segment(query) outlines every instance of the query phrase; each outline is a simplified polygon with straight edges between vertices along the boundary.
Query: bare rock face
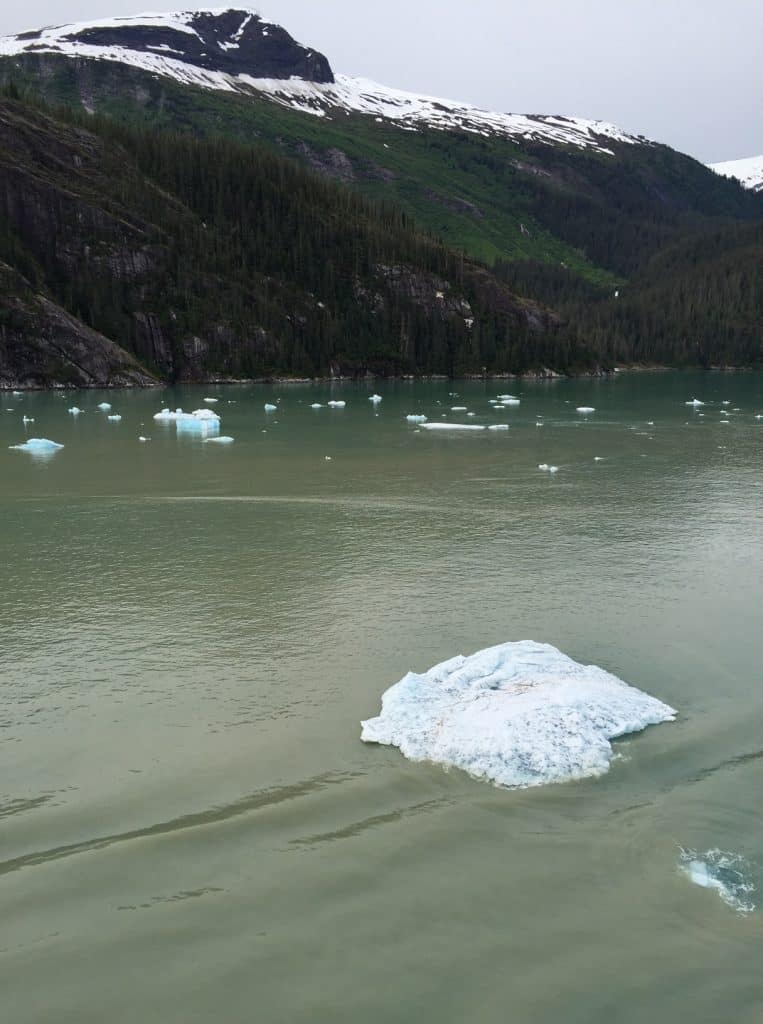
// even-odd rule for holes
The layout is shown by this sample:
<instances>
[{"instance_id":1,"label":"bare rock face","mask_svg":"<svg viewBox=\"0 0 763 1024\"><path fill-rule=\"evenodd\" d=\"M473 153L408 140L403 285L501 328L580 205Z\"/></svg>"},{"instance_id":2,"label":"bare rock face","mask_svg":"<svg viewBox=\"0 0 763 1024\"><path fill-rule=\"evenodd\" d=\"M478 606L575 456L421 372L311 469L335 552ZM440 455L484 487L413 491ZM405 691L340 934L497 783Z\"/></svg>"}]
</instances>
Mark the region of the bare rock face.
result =
<instances>
[{"instance_id":1,"label":"bare rock face","mask_svg":"<svg viewBox=\"0 0 763 1024\"><path fill-rule=\"evenodd\" d=\"M36 293L29 283L5 263L0 262L0 388L40 388L60 383L75 387L145 386L156 384L157 380L139 365L134 358L118 345L85 325L46 297Z\"/></svg>"},{"instance_id":2,"label":"bare rock face","mask_svg":"<svg viewBox=\"0 0 763 1024\"><path fill-rule=\"evenodd\" d=\"M333 83L334 76L328 60L324 55L297 42L285 29L265 21L251 11L231 9L223 11L203 11L193 14L176 28L168 14L166 24L135 24L133 19L126 19L122 26L116 18L101 26L76 28L64 38L68 41L103 47L114 47L161 55L211 71L219 71L234 75L246 74L257 78L288 79L293 76L316 83Z\"/></svg>"}]
</instances>

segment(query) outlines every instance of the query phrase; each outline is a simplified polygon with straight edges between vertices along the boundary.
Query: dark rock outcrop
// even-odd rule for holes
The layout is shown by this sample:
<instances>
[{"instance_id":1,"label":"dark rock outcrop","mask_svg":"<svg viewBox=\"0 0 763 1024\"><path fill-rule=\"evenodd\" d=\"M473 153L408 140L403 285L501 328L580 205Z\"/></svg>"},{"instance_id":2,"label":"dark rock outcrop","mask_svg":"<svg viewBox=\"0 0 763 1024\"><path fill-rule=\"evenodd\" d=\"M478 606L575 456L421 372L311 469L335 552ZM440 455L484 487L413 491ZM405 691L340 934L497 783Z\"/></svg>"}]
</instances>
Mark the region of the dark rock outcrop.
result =
<instances>
[{"instance_id":1,"label":"dark rock outcrop","mask_svg":"<svg viewBox=\"0 0 763 1024\"><path fill-rule=\"evenodd\" d=\"M131 355L106 337L91 329L44 296L36 293L29 283L5 263L0 262L0 388L45 387L55 383L74 387L145 386L157 383L156 379L142 368Z\"/></svg>"}]
</instances>

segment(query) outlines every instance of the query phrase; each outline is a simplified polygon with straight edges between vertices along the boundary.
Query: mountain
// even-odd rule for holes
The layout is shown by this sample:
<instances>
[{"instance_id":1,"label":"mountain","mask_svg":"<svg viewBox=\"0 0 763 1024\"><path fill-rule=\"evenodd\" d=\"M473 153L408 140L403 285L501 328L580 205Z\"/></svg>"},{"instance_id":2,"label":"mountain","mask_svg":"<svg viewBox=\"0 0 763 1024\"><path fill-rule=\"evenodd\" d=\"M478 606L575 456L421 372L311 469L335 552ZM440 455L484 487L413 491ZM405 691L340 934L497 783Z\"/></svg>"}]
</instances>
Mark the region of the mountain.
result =
<instances>
[{"instance_id":1,"label":"mountain","mask_svg":"<svg viewBox=\"0 0 763 1024\"><path fill-rule=\"evenodd\" d=\"M679 238L701 218L762 216L763 203L693 159L605 123L565 116L496 114L448 100L416 96L335 73L325 56L294 41L285 31L245 9L110 19L24 33L0 41L0 79L40 92L52 103L73 105L124 120L186 130L202 136L224 135L242 142L259 141L370 197L392 201L447 243L485 261L523 259L564 266L584 279L614 288L671 239Z\"/></svg>"},{"instance_id":2,"label":"mountain","mask_svg":"<svg viewBox=\"0 0 763 1024\"><path fill-rule=\"evenodd\" d=\"M0 56L59 54L73 59L113 61L185 84L211 90L266 96L282 106L324 118L352 112L375 116L404 128L430 127L459 130L550 143L562 143L609 153L607 139L629 143L639 141L607 123L575 118L488 113L465 103L405 93L364 79L335 76L326 57L296 42L285 30L249 10L232 9L221 11L198 11L139 15L46 28L0 39Z\"/></svg>"},{"instance_id":3,"label":"mountain","mask_svg":"<svg viewBox=\"0 0 763 1024\"><path fill-rule=\"evenodd\" d=\"M745 188L755 191L763 191L763 155L759 156L709 165L713 171L722 176L730 177L739 181Z\"/></svg>"},{"instance_id":4,"label":"mountain","mask_svg":"<svg viewBox=\"0 0 763 1024\"><path fill-rule=\"evenodd\" d=\"M0 385L93 384L243 378L281 374L290 376L431 373L455 375L467 373L596 368L596 359L570 335L559 318L537 304L519 298L485 268L449 250L411 224L400 211L372 203L262 148L126 126L70 111L50 112L9 93L0 103Z\"/></svg>"},{"instance_id":5,"label":"mountain","mask_svg":"<svg viewBox=\"0 0 763 1024\"><path fill-rule=\"evenodd\" d=\"M29 32L0 41L0 84L86 119L104 143L142 150L152 131L179 149L167 158L173 166L181 150L180 135L197 139L193 160L215 175L209 156L225 139L240 155L253 149L284 167L286 157L331 186L329 208L360 195L363 222L376 239L393 211L406 232L405 252L413 236L431 247L422 267L420 249L404 259L413 272L435 273L469 299L452 261L463 252L474 282L479 262L497 306L516 311L517 343L493 324L476 345L462 334L443 359L437 325L417 319L420 345L401 349L393 326L377 351L366 340L354 352L340 336L352 319L349 305L336 306L329 348L312 336L319 331L308 296L298 315L306 322L296 356L272 317L266 320L273 344L244 358L240 340L217 359L217 343L208 341L205 359L188 358L178 327L165 322L163 337L174 338L158 363L140 330L127 347L157 372L172 375L250 372L380 368L385 372L441 372L608 365L615 361L735 365L763 361L763 298L754 273L762 254L757 229L763 221L763 195L664 145L632 135L604 122L564 116L490 113L456 101L414 95L336 73L326 57L251 11L233 9L109 19ZM135 169L188 206L187 183L139 161ZM375 295L379 267L393 265L386 254L366 261L361 289ZM318 296L316 284L276 265L276 278ZM348 237L323 237L323 244L339 245L337 265L346 265L343 247L357 244ZM225 188L238 194L240 183L230 153ZM274 218L268 243L276 249L289 243L293 226L279 239ZM148 220L177 239L177 229L153 211ZM229 208L214 230L240 229ZM310 248L318 262L333 264L333 251ZM197 309L192 329L206 338L208 332ZM488 301L478 330L494 315ZM189 203L203 220L212 212ZM290 176L281 170L275 193ZM312 198L302 212L313 218ZM88 323L110 335L91 315Z\"/></svg>"}]
</instances>

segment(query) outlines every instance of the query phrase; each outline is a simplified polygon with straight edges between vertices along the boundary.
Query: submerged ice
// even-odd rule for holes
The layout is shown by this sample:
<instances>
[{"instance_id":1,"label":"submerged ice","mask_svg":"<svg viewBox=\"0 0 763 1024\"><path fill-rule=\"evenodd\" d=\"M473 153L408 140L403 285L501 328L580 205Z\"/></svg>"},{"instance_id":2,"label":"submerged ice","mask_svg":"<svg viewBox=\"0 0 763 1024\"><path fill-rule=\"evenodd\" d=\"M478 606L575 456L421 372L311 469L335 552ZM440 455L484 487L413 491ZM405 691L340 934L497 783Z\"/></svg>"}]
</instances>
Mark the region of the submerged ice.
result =
<instances>
[{"instance_id":1,"label":"submerged ice","mask_svg":"<svg viewBox=\"0 0 763 1024\"><path fill-rule=\"evenodd\" d=\"M703 888L715 890L724 902L733 909L741 913L750 913L755 910L753 898L757 888L751 879L751 868L745 859L736 853L715 849L700 853L694 850L685 850L681 849L680 868L693 883Z\"/></svg>"},{"instance_id":2,"label":"submerged ice","mask_svg":"<svg viewBox=\"0 0 763 1024\"><path fill-rule=\"evenodd\" d=\"M381 715L362 723L362 741L397 746L408 759L457 767L478 778L491 780L505 787L520 788L601 775L607 771L614 755L611 740L675 718L676 711L600 668L578 664L552 646L529 641L498 645L468 657L458 656L421 674L411 672L383 695Z\"/></svg>"}]
</instances>

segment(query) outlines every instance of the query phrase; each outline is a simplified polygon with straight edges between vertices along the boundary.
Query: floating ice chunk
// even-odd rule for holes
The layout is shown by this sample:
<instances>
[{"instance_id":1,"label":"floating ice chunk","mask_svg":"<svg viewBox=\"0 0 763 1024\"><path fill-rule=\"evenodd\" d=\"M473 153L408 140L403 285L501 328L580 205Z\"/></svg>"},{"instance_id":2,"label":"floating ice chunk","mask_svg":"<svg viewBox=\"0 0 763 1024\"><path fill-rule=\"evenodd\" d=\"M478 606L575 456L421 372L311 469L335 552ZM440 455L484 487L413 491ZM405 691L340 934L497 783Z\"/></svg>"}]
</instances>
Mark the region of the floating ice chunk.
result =
<instances>
[{"instance_id":1,"label":"floating ice chunk","mask_svg":"<svg viewBox=\"0 0 763 1024\"><path fill-rule=\"evenodd\" d=\"M210 397L206 397L202 400L206 403L211 404L215 404L219 402L219 398Z\"/></svg>"},{"instance_id":2,"label":"floating ice chunk","mask_svg":"<svg viewBox=\"0 0 763 1024\"><path fill-rule=\"evenodd\" d=\"M187 414L200 421L207 421L209 422L220 421L220 416L212 410L202 408Z\"/></svg>"},{"instance_id":3,"label":"floating ice chunk","mask_svg":"<svg viewBox=\"0 0 763 1024\"><path fill-rule=\"evenodd\" d=\"M594 407L582 406L581 407L577 407L576 412L583 414L590 414L596 411Z\"/></svg>"},{"instance_id":4,"label":"floating ice chunk","mask_svg":"<svg viewBox=\"0 0 763 1024\"><path fill-rule=\"evenodd\" d=\"M230 436L222 436L203 439L205 444L215 444L226 445L234 443L234 438Z\"/></svg>"},{"instance_id":5,"label":"floating ice chunk","mask_svg":"<svg viewBox=\"0 0 763 1024\"><path fill-rule=\"evenodd\" d=\"M17 390L13 390L12 393L13 396L22 396L23 392Z\"/></svg>"},{"instance_id":6,"label":"floating ice chunk","mask_svg":"<svg viewBox=\"0 0 763 1024\"><path fill-rule=\"evenodd\" d=\"M382 402L383 398L377 394L375 394L369 397L369 401L376 405Z\"/></svg>"},{"instance_id":7,"label":"floating ice chunk","mask_svg":"<svg viewBox=\"0 0 763 1024\"><path fill-rule=\"evenodd\" d=\"M65 446L45 438L29 438L26 442L8 447L14 450L41 453L51 453L61 449Z\"/></svg>"},{"instance_id":8,"label":"floating ice chunk","mask_svg":"<svg viewBox=\"0 0 763 1024\"><path fill-rule=\"evenodd\" d=\"M77 416L81 414L83 410L75 406L70 408L69 407L68 413L74 416Z\"/></svg>"},{"instance_id":9,"label":"floating ice chunk","mask_svg":"<svg viewBox=\"0 0 763 1024\"><path fill-rule=\"evenodd\" d=\"M559 468L558 466L547 464L539 464L538 468L539 470L553 474L557 473Z\"/></svg>"},{"instance_id":10,"label":"floating ice chunk","mask_svg":"<svg viewBox=\"0 0 763 1024\"><path fill-rule=\"evenodd\" d=\"M110 403L103 402L98 405L97 408L103 411L107 411L111 410L112 407Z\"/></svg>"},{"instance_id":11,"label":"floating ice chunk","mask_svg":"<svg viewBox=\"0 0 763 1024\"><path fill-rule=\"evenodd\" d=\"M22 419L22 423L25 424L33 423L35 422L34 418L23 416Z\"/></svg>"},{"instance_id":12,"label":"floating ice chunk","mask_svg":"<svg viewBox=\"0 0 763 1024\"><path fill-rule=\"evenodd\" d=\"M138 440L140 441L138 442L144 443L149 442L151 439L147 437L143 436L139 436Z\"/></svg>"},{"instance_id":13,"label":"floating ice chunk","mask_svg":"<svg viewBox=\"0 0 763 1024\"><path fill-rule=\"evenodd\" d=\"M468 407L464 406L452 406L450 411L457 412L466 412Z\"/></svg>"},{"instance_id":14,"label":"floating ice chunk","mask_svg":"<svg viewBox=\"0 0 763 1024\"><path fill-rule=\"evenodd\" d=\"M423 429L435 431L483 431L487 428L483 425L452 423L422 423Z\"/></svg>"},{"instance_id":15,"label":"floating ice chunk","mask_svg":"<svg viewBox=\"0 0 763 1024\"><path fill-rule=\"evenodd\" d=\"M685 403L688 406L692 406L696 408L704 406L706 404L702 401L695 398L694 399Z\"/></svg>"},{"instance_id":16,"label":"floating ice chunk","mask_svg":"<svg viewBox=\"0 0 763 1024\"><path fill-rule=\"evenodd\" d=\"M763 414L756 414L754 418L757 420L759 420L763 419Z\"/></svg>"},{"instance_id":17,"label":"floating ice chunk","mask_svg":"<svg viewBox=\"0 0 763 1024\"><path fill-rule=\"evenodd\" d=\"M397 746L406 758L461 768L472 775L514 789L605 774L613 757L611 740L675 718L676 711L598 667L578 664L550 645L524 641L496 646L467 657L454 657L423 674L409 673L383 695L380 716L362 723L362 741Z\"/></svg>"},{"instance_id":18,"label":"floating ice chunk","mask_svg":"<svg viewBox=\"0 0 763 1024\"><path fill-rule=\"evenodd\" d=\"M509 426L505 424L497 424L495 425L491 425L487 428L491 431L509 431Z\"/></svg>"},{"instance_id":19,"label":"floating ice chunk","mask_svg":"<svg viewBox=\"0 0 763 1024\"><path fill-rule=\"evenodd\" d=\"M110 415L106 418L110 421L115 422L121 421L122 417L121 415L117 414L112 414L114 415Z\"/></svg>"},{"instance_id":20,"label":"floating ice chunk","mask_svg":"<svg viewBox=\"0 0 763 1024\"><path fill-rule=\"evenodd\" d=\"M728 406L732 403L728 400L725 400L720 403L724 406Z\"/></svg>"},{"instance_id":21,"label":"floating ice chunk","mask_svg":"<svg viewBox=\"0 0 763 1024\"><path fill-rule=\"evenodd\" d=\"M333 408L342 409L346 407L346 401L340 401L336 400L334 401L330 401L327 403L329 407Z\"/></svg>"},{"instance_id":22,"label":"floating ice chunk","mask_svg":"<svg viewBox=\"0 0 763 1024\"><path fill-rule=\"evenodd\" d=\"M507 394L503 394L497 396L498 401L505 402L514 401L518 401L515 395Z\"/></svg>"},{"instance_id":23,"label":"floating ice chunk","mask_svg":"<svg viewBox=\"0 0 763 1024\"><path fill-rule=\"evenodd\" d=\"M594 462L599 462L604 461L603 457L594 457Z\"/></svg>"},{"instance_id":24,"label":"floating ice chunk","mask_svg":"<svg viewBox=\"0 0 763 1024\"><path fill-rule=\"evenodd\" d=\"M521 400L516 398L507 398L501 402L502 405L507 406L518 406L521 404Z\"/></svg>"},{"instance_id":25,"label":"floating ice chunk","mask_svg":"<svg viewBox=\"0 0 763 1024\"><path fill-rule=\"evenodd\" d=\"M312 410L313 409L320 409L325 407L321 404L319 403L315 403L311 405Z\"/></svg>"},{"instance_id":26,"label":"floating ice chunk","mask_svg":"<svg viewBox=\"0 0 763 1024\"><path fill-rule=\"evenodd\" d=\"M330 456L325 456L325 461L332 461L332 457Z\"/></svg>"},{"instance_id":27,"label":"floating ice chunk","mask_svg":"<svg viewBox=\"0 0 763 1024\"><path fill-rule=\"evenodd\" d=\"M264 410L267 412L273 412L277 411L277 406L269 403L268 403L264 405Z\"/></svg>"},{"instance_id":28,"label":"floating ice chunk","mask_svg":"<svg viewBox=\"0 0 763 1024\"><path fill-rule=\"evenodd\" d=\"M406 420L411 423L420 424L425 424L427 421L427 417L423 415L416 414L406 415Z\"/></svg>"},{"instance_id":29,"label":"floating ice chunk","mask_svg":"<svg viewBox=\"0 0 763 1024\"><path fill-rule=\"evenodd\" d=\"M751 868L747 861L738 854L717 849L713 849L701 854L694 850L682 850L679 863L682 870L694 884L704 888L715 890L726 904L739 913L750 913L756 909L752 899L757 889L750 877Z\"/></svg>"}]
</instances>

